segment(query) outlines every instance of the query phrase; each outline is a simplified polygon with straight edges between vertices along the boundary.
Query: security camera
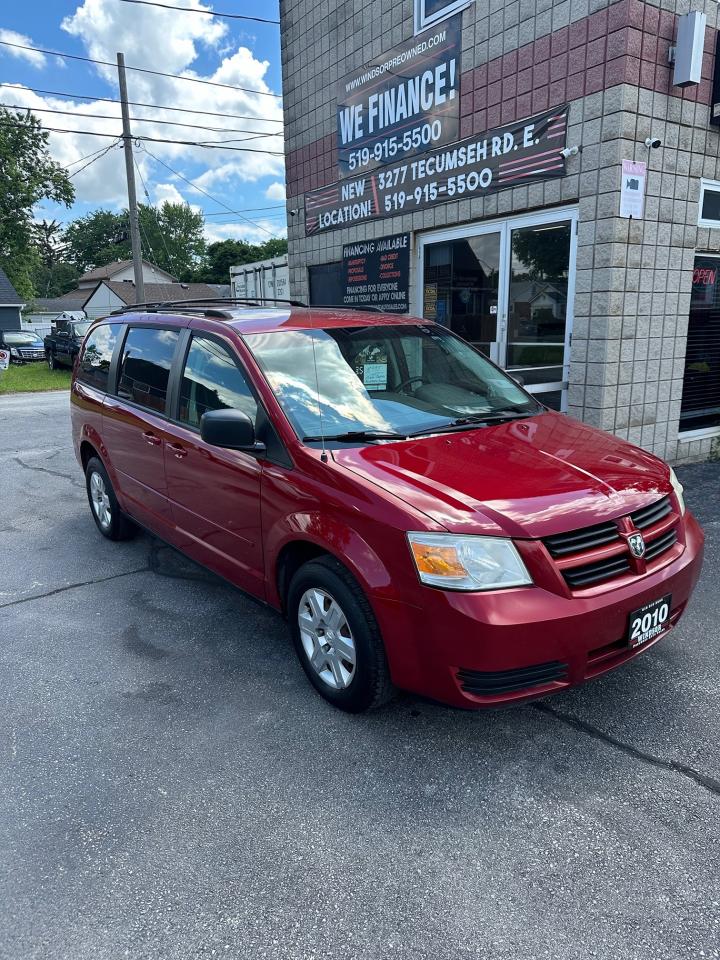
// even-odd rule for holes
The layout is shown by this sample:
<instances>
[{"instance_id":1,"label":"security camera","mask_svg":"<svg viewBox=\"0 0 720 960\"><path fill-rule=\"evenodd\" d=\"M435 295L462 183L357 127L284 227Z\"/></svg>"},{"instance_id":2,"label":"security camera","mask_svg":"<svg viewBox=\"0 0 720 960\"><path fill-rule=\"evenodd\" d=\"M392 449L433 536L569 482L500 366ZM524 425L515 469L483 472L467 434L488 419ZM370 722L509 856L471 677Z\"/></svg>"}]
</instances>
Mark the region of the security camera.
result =
<instances>
[{"instance_id":1,"label":"security camera","mask_svg":"<svg viewBox=\"0 0 720 960\"><path fill-rule=\"evenodd\" d=\"M661 139L649 137L645 139L645 146L649 149L656 149L660 147L662 143Z\"/></svg>"},{"instance_id":2,"label":"security camera","mask_svg":"<svg viewBox=\"0 0 720 960\"><path fill-rule=\"evenodd\" d=\"M289 210L289 214L291 217L295 217L298 213L299 212L297 208L296 208Z\"/></svg>"},{"instance_id":3,"label":"security camera","mask_svg":"<svg viewBox=\"0 0 720 960\"><path fill-rule=\"evenodd\" d=\"M566 159L578 155L582 148L576 145L571 147L567 147L561 150L561 155Z\"/></svg>"}]
</instances>

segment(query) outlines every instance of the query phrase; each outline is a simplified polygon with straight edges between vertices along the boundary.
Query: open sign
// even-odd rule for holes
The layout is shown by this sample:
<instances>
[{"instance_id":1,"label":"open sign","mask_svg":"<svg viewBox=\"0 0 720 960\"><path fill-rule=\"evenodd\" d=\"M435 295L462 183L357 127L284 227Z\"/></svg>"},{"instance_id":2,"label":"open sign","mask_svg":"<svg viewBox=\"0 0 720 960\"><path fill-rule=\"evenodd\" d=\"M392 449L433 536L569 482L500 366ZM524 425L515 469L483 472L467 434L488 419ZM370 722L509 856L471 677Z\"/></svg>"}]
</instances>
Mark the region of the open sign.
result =
<instances>
[{"instance_id":1,"label":"open sign","mask_svg":"<svg viewBox=\"0 0 720 960\"><path fill-rule=\"evenodd\" d=\"M9 366L10 360L10 354L9 350L4 349L0 349L0 370L7 370Z\"/></svg>"}]
</instances>

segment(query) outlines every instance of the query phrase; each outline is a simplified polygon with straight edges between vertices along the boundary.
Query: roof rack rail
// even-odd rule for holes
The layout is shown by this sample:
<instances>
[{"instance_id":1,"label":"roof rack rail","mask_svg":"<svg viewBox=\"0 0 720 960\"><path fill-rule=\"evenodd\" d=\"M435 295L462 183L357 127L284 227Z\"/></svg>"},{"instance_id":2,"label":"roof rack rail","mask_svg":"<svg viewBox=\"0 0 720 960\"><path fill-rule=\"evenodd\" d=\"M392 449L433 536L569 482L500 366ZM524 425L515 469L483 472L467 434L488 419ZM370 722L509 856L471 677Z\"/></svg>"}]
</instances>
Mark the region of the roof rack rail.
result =
<instances>
[{"instance_id":1,"label":"roof rack rail","mask_svg":"<svg viewBox=\"0 0 720 960\"><path fill-rule=\"evenodd\" d=\"M203 305L231 305L238 304L256 307L262 307L265 303L276 304L285 304L296 307L306 308L307 304L301 301L282 298L215 298L209 297L181 300L145 302L125 305L113 311L113 315L143 310L150 312L180 308L199 307Z\"/></svg>"}]
</instances>

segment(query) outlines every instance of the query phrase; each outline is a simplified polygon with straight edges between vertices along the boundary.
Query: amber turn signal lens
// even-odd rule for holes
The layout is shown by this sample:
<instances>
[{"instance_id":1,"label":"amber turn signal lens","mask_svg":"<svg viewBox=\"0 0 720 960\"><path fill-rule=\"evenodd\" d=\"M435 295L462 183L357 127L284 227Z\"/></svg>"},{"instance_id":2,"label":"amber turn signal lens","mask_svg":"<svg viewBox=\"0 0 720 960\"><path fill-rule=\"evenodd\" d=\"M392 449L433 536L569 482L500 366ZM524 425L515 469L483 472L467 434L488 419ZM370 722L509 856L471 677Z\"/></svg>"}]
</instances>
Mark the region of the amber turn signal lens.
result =
<instances>
[{"instance_id":1,"label":"amber turn signal lens","mask_svg":"<svg viewBox=\"0 0 720 960\"><path fill-rule=\"evenodd\" d=\"M430 545L412 542L411 546L416 564L419 572L444 577L467 577L467 571L460 561L455 547L449 546Z\"/></svg>"}]
</instances>

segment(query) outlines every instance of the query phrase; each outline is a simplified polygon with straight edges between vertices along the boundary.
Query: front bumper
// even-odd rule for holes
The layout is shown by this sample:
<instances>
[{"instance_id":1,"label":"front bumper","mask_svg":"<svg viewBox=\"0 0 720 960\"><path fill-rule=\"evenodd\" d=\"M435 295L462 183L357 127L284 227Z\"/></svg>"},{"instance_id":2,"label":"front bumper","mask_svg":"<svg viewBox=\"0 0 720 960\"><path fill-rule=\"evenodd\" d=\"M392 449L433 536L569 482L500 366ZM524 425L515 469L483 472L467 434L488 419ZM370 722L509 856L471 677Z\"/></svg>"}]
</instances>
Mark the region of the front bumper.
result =
<instances>
[{"instance_id":1,"label":"front bumper","mask_svg":"<svg viewBox=\"0 0 720 960\"><path fill-rule=\"evenodd\" d=\"M457 706L474 708L528 700L585 682L637 656L662 639L682 615L699 576L703 555L703 532L689 512L684 521L685 546L681 554L659 569L621 585L584 596L563 597L540 586L482 593L446 592L429 588L423 590L423 607L379 602L376 611L386 643L392 676L398 686ZM639 648L631 649L626 641L629 613L667 594L673 595L669 628Z\"/></svg>"}]
</instances>

